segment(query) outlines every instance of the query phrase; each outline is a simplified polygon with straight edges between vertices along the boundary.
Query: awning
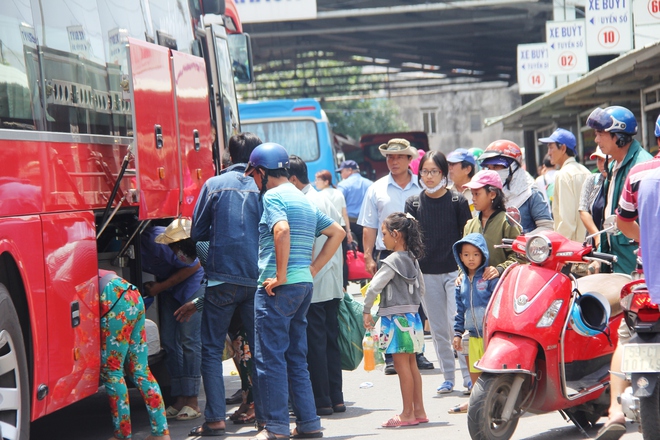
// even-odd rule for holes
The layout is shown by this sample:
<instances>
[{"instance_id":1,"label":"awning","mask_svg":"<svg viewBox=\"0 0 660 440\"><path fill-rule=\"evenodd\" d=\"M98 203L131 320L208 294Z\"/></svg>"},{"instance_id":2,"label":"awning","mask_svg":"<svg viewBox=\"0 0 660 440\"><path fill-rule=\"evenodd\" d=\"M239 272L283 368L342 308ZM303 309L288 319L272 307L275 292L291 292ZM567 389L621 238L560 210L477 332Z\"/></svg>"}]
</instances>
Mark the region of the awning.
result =
<instances>
[{"instance_id":1,"label":"awning","mask_svg":"<svg viewBox=\"0 0 660 440\"><path fill-rule=\"evenodd\" d=\"M553 123L560 125L574 125L577 117L586 118L583 114L598 106L619 105L627 107L639 117L642 107L659 108L657 87L660 88L660 42L631 51L603 65L574 81L536 98L528 103L505 115L484 120L486 126L503 122L505 130L535 130ZM655 98L644 96L643 90L653 88Z\"/></svg>"}]
</instances>

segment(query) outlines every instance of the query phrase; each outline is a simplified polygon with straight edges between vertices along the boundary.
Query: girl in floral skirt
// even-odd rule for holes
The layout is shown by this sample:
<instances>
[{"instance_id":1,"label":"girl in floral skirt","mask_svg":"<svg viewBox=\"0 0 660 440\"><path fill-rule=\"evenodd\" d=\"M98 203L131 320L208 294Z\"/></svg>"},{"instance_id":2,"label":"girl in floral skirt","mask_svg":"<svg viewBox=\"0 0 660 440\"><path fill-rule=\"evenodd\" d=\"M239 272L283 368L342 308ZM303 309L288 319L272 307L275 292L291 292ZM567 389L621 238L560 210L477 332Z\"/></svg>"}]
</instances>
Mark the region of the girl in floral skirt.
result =
<instances>
[{"instance_id":1,"label":"girl in floral skirt","mask_svg":"<svg viewBox=\"0 0 660 440\"><path fill-rule=\"evenodd\" d=\"M124 378L124 365L127 361L127 371L129 376L141 392L146 405L151 424L151 436L147 437L148 440L170 440L163 399L160 388L148 367L148 355L146 339L144 302L137 288L110 271L100 270L99 275L101 326L101 378L109 398L114 427L114 439L122 439L131 438L130 410L126 384Z\"/></svg>"},{"instance_id":2,"label":"girl in floral skirt","mask_svg":"<svg viewBox=\"0 0 660 440\"><path fill-rule=\"evenodd\" d=\"M379 315L381 319L380 338L380 349L393 356L394 365L399 377L404 410L381 425L385 428L416 425L429 422L423 405L422 380L418 369L415 353L423 353L424 343L423 327L418 311L425 290L423 277L416 259L423 257L423 245L419 223L412 215L396 212L387 217L381 226L385 247L392 252L388 257L381 261L382 265L373 278L366 292L363 318L365 328L372 329L375 324L371 314L371 308L377 295L380 294Z\"/></svg>"}]
</instances>

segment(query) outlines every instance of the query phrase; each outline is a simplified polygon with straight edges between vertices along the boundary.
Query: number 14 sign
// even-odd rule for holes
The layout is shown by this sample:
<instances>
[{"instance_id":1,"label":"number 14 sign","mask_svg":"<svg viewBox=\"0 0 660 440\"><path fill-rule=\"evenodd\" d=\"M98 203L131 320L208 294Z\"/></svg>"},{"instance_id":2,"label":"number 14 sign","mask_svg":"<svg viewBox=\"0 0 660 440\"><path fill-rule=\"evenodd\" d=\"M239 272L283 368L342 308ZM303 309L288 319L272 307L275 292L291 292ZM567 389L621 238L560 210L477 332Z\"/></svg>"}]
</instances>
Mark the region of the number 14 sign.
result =
<instances>
[{"instance_id":1,"label":"number 14 sign","mask_svg":"<svg viewBox=\"0 0 660 440\"><path fill-rule=\"evenodd\" d=\"M588 59L585 42L586 34L585 20L574 20L572 21L550 21L546 23L546 41L548 45L549 55L549 69L551 74L556 75L581 74L589 72Z\"/></svg>"}]
</instances>

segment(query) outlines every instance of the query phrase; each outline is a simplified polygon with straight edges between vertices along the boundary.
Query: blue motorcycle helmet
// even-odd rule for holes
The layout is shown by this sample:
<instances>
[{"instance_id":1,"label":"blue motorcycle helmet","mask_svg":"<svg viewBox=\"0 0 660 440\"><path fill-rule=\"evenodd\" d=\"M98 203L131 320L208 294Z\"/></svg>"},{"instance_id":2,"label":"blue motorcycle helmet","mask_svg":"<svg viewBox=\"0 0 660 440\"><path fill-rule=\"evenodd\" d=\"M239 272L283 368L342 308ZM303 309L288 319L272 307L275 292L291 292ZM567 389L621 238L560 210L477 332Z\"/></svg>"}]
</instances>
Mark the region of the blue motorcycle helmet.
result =
<instances>
[{"instance_id":1,"label":"blue motorcycle helmet","mask_svg":"<svg viewBox=\"0 0 660 440\"><path fill-rule=\"evenodd\" d=\"M632 112L627 108L619 106L611 106L604 109L598 108L593 111L589 116L587 120L587 125L596 130L612 133L619 133L631 135L636 135L638 128L637 122Z\"/></svg>"},{"instance_id":2,"label":"blue motorcycle helmet","mask_svg":"<svg viewBox=\"0 0 660 440\"><path fill-rule=\"evenodd\" d=\"M287 171L289 167L289 156L286 150L282 145L271 142L263 143L254 148L250 156L248 164L244 174L246 176L252 176L255 170L262 169L266 171L262 176L261 180L260 199L267 190L267 186L269 174L269 170L284 170L284 174L288 177Z\"/></svg>"},{"instance_id":3,"label":"blue motorcycle helmet","mask_svg":"<svg viewBox=\"0 0 660 440\"><path fill-rule=\"evenodd\" d=\"M595 336L605 331L608 325L611 312L611 308L609 303L603 295L597 292L586 292L578 297L574 303L570 315L570 322L574 331L582 336L589 337Z\"/></svg>"},{"instance_id":4,"label":"blue motorcycle helmet","mask_svg":"<svg viewBox=\"0 0 660 440\"><path fill-rule=\"evenodd\" d=\"M656 121L654 135L655 133L656 138L660 138L660 115L659 115Z\"/></svg>"}]
</instances>

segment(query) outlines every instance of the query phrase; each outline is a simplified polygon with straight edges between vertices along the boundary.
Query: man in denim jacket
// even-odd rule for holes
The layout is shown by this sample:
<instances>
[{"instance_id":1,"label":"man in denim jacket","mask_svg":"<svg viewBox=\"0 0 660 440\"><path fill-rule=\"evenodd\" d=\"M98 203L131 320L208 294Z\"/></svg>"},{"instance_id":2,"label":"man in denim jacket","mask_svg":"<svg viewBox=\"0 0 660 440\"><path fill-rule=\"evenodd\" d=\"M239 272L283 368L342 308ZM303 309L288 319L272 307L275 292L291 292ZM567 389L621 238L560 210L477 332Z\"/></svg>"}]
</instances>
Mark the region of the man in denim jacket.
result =
<instances>
[{"instance_id":1,"label":"man in denim jacket","mask_svg":"<svg viewBox=\"0 0 660 440\"><path fill-rule=\"evenodd\" d=\"M222 366L222 357L228 328L234 311L238 307L251 348L254 342L254 299L259 273L257 264L259 243L258 226L263 210L259 197L259 191L253 179L243 176L252 150L263 142L255 135L247 132L230 137L229 152L233 165L226 169L218 176L210 178L202 188L194 211L191 238L195 241L209 241L209 252L205 268L208 281L202 314L201 334L202 344L202 360L201 369L207 400L204 416L206 421L203 425L192 430L190 435L220 435L224 434L226 408ZM253 388L253 393L259 392Z\"/></svg>"}]
</instances>

